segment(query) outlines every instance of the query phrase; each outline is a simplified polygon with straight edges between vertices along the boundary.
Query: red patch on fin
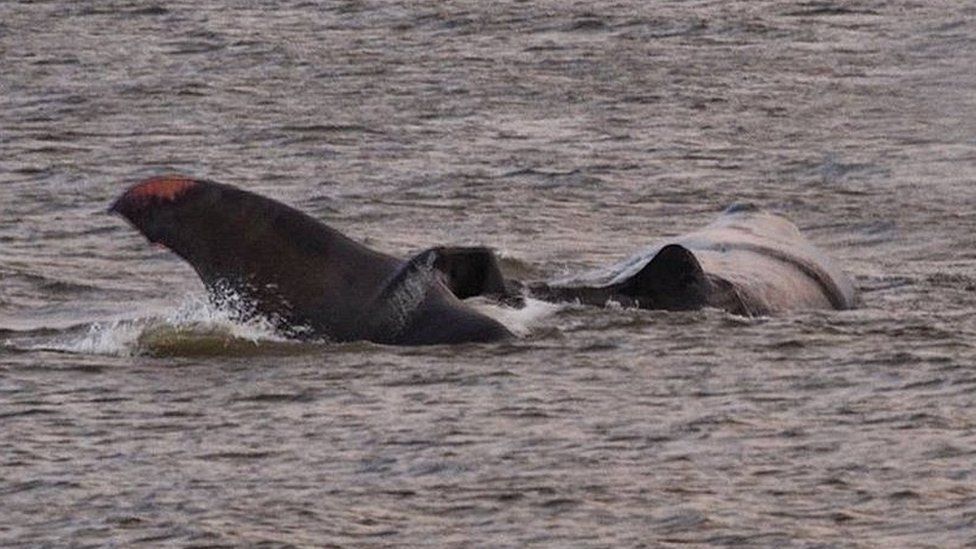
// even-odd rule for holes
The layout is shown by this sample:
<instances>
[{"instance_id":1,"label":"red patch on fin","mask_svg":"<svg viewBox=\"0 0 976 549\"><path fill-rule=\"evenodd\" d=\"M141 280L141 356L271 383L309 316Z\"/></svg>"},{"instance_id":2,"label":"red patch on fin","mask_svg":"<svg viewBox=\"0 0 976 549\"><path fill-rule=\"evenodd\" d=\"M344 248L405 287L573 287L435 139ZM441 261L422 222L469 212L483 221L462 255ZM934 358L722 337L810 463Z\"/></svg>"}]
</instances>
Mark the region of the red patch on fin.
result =
<instances>
[{"instance_id":1,"label":"red patch on fin","mask_svg":"<svg viewBox=\"0 0 976 549\"><path fill-rule=\"evenodd\" d=\"M125 199L143 202L153 199L168 201L174 201L191 188L198 184L195 180L181 176L161 176L148 179L134 186L125 193Z\"/></svg>"}]
</instances>

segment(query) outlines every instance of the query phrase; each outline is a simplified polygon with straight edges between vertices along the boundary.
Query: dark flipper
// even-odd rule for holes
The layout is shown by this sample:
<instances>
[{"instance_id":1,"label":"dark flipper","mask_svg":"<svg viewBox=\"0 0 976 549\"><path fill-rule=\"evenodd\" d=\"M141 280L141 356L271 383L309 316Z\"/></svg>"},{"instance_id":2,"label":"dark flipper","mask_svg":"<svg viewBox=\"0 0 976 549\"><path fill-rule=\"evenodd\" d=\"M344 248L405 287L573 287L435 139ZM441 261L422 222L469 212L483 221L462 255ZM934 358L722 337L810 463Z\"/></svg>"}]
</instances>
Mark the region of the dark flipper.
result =
<instances>
[{"instance_id":1,"label":"dark flipper","mask_svg":"<svg viewBox=\"0 0 976 549\"><path fill-rule=\"evenodd\" d=\"M638 272L625 280L603 285L560 285L534 284L529 287L533 295L543 300L574 301L589 305L603 306L612 301L627 306L633 306L647 309L686 310L701 308L707 304L710 285L695 256L683 246L671 244L664 247Z\"/></svg>"},{"instance_id":2,"label":"dark flipper","mask_svg":"<svg viewBox=\"0 0 976 549\"><path fill-rule=\"evenodd\" d=\"M121 214L152 242L163 244L190 263L210 291L218 296L228 292L236 294L257 313L276 320L283 326L309 328L314 334L342 341L361 338L353 322L362 312L360 306L399 265L399 260L369 250L305 214L276 201L226 185L180 177L161 177L145 181L132 187L113 204L111 211Z\"/></svg>"},{"instance_id":3,"label":"dark flipper","mask_svg":"<svg viewBox=\"0 0 976 549\"><path fill-rule=\"evenodd\" d=\"M639 307L651 309L661 309L674 311L698 309L706 305L709 297L709 284L700 264L692 252L680 245L672 244L665 246L635 275L618 285L616 292L634 299Z\"/></svg>"},{"instance_id":4,"label":"dark flipper","mask_svg":"<svg viewBox=\"0 0 976 549\"><path fill-rule=\"evenodd\" d=\"M428 254L433 255L433 267L441 273L443 282L455 296L461 299L478 296L484 296L507 305L520 307L524 305L521 282L506 279L500 268L497 257L492 249L487 247L452 247L432 247L417 256Z\"/></svg>"},{"instance_id":5,"label":"dark flipper","mask_svg":"<svg viewBox=\"0 0 976 549\"><path fill-rule=\"evenodd\" d=\"M493 251L485 247L436 247L427 250L420 255L433 254L433 267L445 275L445 283L456 296L462 299L481 295L504 296L507 292L505 281Z\"/></svg>"}]
</instances>

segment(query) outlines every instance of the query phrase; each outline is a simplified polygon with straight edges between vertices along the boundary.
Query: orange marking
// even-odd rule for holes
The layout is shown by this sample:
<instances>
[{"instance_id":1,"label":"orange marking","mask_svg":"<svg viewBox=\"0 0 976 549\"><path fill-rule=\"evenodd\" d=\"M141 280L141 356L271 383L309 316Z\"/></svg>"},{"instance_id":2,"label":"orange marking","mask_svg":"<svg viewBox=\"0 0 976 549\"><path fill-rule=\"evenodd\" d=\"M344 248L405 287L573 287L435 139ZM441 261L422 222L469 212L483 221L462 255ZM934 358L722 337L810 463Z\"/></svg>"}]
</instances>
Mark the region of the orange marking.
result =
<instances>
[{"instance_id":1,"label":"orange marking","mask_svg":"<svg viewBox=\"0 0 976 549\"><path fill-rule=\"evenodd\" d=\"M197 182L189 178L181 176L161 176L148 179L132 187L126 194L126 199L144 202L153 199L171 201L175 200L188 190L197 184Z\"/></svg>"}]
</instances>

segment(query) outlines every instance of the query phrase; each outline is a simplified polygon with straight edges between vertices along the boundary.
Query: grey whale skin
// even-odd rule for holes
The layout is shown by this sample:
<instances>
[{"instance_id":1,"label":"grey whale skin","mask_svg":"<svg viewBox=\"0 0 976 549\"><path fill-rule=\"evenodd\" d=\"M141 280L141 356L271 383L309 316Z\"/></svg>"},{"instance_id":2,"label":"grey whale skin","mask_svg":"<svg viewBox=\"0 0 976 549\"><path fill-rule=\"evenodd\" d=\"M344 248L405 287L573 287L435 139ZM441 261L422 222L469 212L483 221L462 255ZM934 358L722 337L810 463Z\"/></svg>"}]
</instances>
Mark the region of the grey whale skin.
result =
<instances>
[{"instance_id":1,"label":"grey whale skin","mask_svg":"<svg viewBox=\"0 0 976 549\"><path fill-rule=\"evenodd\" d=\"M751 207L732 207L702 230L664 241L608 269L561 281L525 283L506 279L492 250L484 247L435 247L405 261L371 250L309 216L279 202L228 185L180 176L150 178L129 188L109 209L125 218L151 242L162 244L189 262L216 300L229 292L240 297L251 309L243 313L266 316L297 337L324 337L334 341L366 340L386 344L409 345L496 341L513 336L503 325L465 305L460 299L481 295L516 303L526 295L542 300L603 306L612 303L649 309L687 310L713 306L736 314L752 316L806 309L846 309L856 306L856 293L849 279L786 219Z\"/></svg>"}]
</instances>

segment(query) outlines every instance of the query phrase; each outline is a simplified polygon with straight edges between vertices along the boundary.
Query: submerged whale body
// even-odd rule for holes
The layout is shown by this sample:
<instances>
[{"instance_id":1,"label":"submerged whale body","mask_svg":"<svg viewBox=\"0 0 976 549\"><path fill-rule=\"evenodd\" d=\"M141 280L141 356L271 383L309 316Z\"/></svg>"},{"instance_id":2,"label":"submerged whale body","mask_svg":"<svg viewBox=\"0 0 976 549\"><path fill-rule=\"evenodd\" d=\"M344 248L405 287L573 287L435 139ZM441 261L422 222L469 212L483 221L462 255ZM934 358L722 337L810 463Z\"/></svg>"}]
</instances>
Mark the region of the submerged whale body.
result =
<instances>
[{"instance_id":1,"label":"submerged whale body","mask_svg":"<svg viewBox=\"0 0 976 549\"><path fill-rule=\"evenodd\" d=\"M541 300L603 306L610 304L677 311L712 307L751 317L807 309L850 309L856 305L856 293L848 277L817 249L785 218L750 207L732 207L703 229L660 242L610 268L570 279L528 283L506 279L492 250L484 247L433 247L406 261L366 248L311 217L277 201L224 184L177 176L151 178L128 189L109 209L123 216L152 242L166 246L191 264L215 299L231 293L247 305L244 315L260 315L272 320L285 332L298 337L322 337L334 341L366 340L387 344L410 345L494 341L513 336L503 325L465 305L460 299L484 295L510 304L528 296Z\"/></svg>"},{"instance_id":2,"label":"submerged whale body","mask_svg":"<svg viewBox=\"0 0 976 549\"><path fill-rule=\"evenodd\" d=\"M176 176L152 178L129 188L109 209L122 215L151 242L162 244L187 261L195 270L213 297L232 295L247 305L243 315L261 315L274 321L284 332L300 337L326 338L338 342L364 340L387 344L408 345L496 341L512 335L504 326L461 302L447 287L435 267L438 262L437 251L429 251L405 261L369 249L303 213L273 200L224 184Z\"/></svg>"}]
</instances>

